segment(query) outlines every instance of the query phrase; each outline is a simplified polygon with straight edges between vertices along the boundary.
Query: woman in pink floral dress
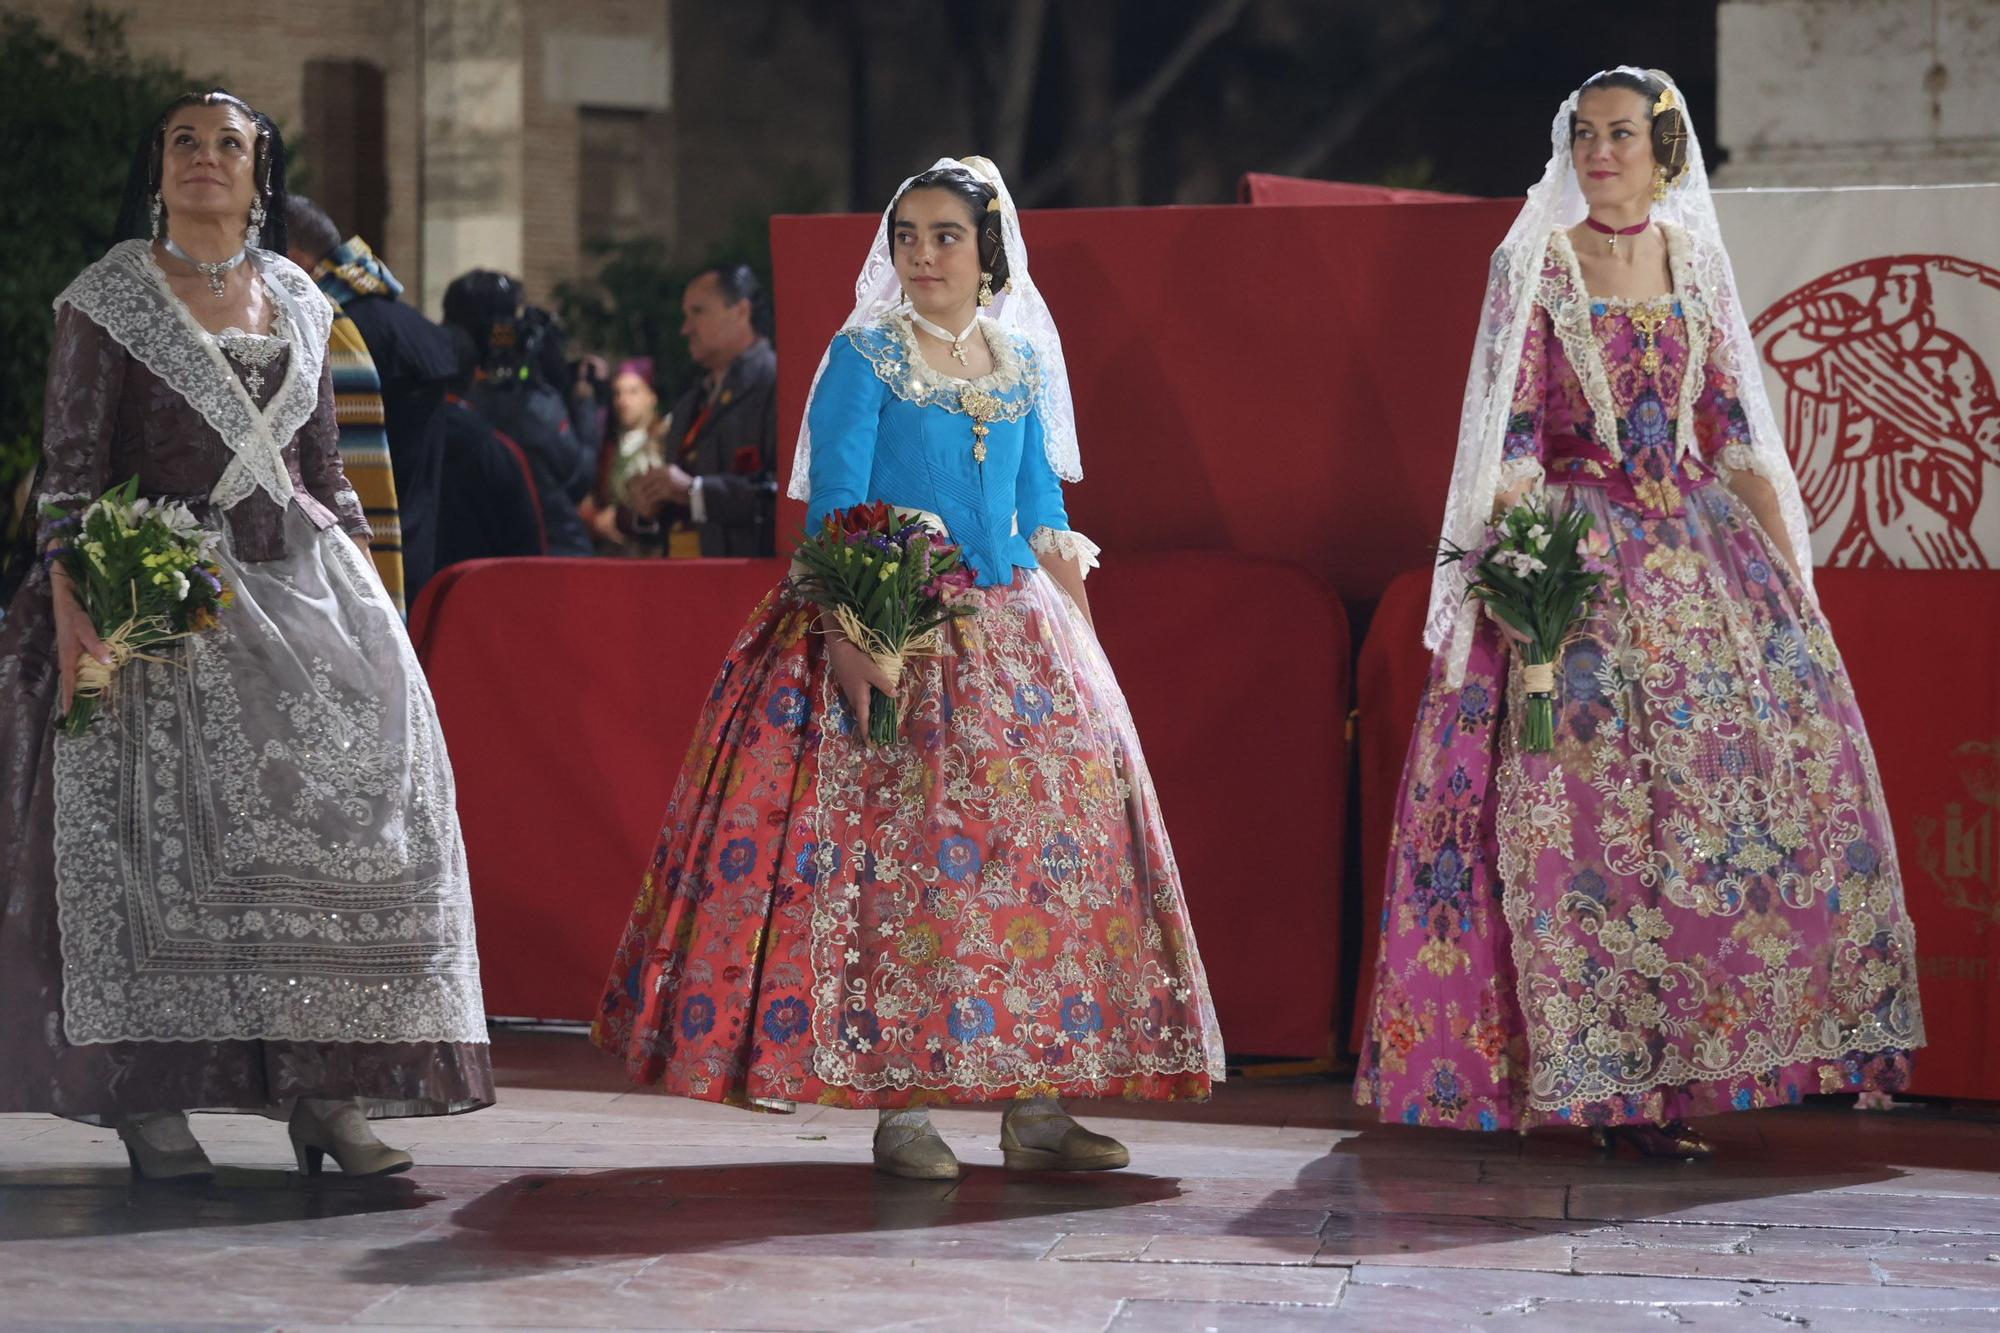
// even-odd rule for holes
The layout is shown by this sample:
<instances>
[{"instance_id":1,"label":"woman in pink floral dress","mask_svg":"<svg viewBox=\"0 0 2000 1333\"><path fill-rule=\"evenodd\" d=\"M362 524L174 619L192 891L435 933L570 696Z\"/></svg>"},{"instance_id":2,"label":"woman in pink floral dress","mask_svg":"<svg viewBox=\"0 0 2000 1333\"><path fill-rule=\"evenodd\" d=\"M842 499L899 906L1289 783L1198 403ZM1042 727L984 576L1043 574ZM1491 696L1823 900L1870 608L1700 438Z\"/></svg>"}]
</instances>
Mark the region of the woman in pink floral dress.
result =
<instances>
[{"instance_id":1,"label":"woman in pink floral dress","mask_svg":"<svg viewBox=\"0 0 2000 1333\"><path fill-rule=\"evenodd\" d=\"M1426 636L1436 653L1408 756L1393 839L1379 966L1357 1097L1395 1123L1489 1130L1572 1123L1651 1155L1705 1156L1709 1148L1686 1117L1790 1103L1809 1093L1901 1088L1922 1035L1913 938L1872 749L1833 638L1811 592L1809 529L1767 402L1685 107L1666 75L1623 67L1593 77L1557 114L1550 168L1496 258L1463 421L1445 537L1470 546L1492 514L1539 488L1558 506L1585 506L1610 544L1610 594L1563 644L1556 671L1556 744L1550 753L1523 753L1514 737L1522 683L1498 626L1466 609L1454 568L1440 574Z\"/></svg>"}]
</instances>

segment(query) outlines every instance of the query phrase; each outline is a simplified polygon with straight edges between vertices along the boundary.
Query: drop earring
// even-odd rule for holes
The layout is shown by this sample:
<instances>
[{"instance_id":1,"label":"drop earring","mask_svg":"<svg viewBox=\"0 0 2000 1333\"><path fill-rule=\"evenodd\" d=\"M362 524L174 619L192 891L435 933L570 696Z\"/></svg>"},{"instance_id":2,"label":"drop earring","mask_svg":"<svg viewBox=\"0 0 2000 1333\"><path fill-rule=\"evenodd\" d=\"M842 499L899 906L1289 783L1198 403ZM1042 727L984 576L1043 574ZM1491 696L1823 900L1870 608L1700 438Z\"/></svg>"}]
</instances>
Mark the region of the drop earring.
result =
<instances>
[{"instance_id":1,"label":"drop earring","mask_svg":"<svg viewBox=\"0 0 2000 1333\"><path fill-rule=\"evenodd\" d=\"M1653 171L1653 182L1651 192L1652 199L1656 202L1664 200L1667 196L1669 188L1669 182L1666 170L1663 165L1656 165Z\"/></svg>"},{"instance_id":2,"label":"drop earring","mask_svg":"<svg viewBox=\"0 0 2000 1333\"><path fill-rule=\"evenodd\" d=\"M261 233L267 215L262 200L259 198L253 201L245 234L245 248L258 246L261 241Z\"/></svg>"},{"instance_id":3,"label":"drop earring","mask_svg":"<svg viewBox=\"0 0 2000 1333\"><path fill-rule=\"evenodd\" d=\"M156 191L149 203L149 209L151 228L151 238L157 241L161 234L161 221L163 206L161 195Z\"/></svg>"},{"instance_id":4,"label":"drop earring","mask_svg":"<svg viewBox=\"0 0 2000 1333\"><path fill-rule=\"evenodd\" d=\"M978 305L983 308L989 307L993 304L994 298L992 287L992 273L981 271L981 284L977 296Z\"/></svg>"}]
</instances>

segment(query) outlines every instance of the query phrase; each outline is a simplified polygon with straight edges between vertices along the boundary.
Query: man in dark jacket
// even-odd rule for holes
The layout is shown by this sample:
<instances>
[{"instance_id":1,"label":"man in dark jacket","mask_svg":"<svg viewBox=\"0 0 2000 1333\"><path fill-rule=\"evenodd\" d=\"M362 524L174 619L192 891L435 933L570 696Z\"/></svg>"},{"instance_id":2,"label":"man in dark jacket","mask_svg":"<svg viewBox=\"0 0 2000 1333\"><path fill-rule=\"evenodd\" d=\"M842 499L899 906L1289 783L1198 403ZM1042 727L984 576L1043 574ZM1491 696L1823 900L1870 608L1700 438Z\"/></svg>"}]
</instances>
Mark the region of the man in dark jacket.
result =
<instances>
[{"instance_id":1,"label":"man in dark jacket","mask_svg":"<svg viewBox=\"0 0 2000 1333\"><path fill-rule=\"evenodd\" d=\"M752 313L759 293L756 277L746 265L717 266L698 275L684 292L682 333L704 375L677 401L664 442L667 465L634 478L630 506L619 514L620 529L642 540L669 541L676 527L697 532L701 556L772 556L775 548L776 474L776 361L770 342L756 332Z\"/></svg>"},{"instance_id":2,"label":"man in dark jacket","mask_svg":"<svg viewBox=\"0 0 2000 1333\"><path fill-rule=\"evenodd\" d=\"M360 332L380 379L387 439L400 517L405 592L410 604L435 569L436 528L444 447L440 409L456 368L451 342L444 331L399 297L404 288L360 236L342 241L337 227L324 212L300 196L292 196L288 210L289 238L293 257Z\"/></svg>"},{"instance_id":3,"label":"man in dark jacket","mask_svg":"<svg viewBox=\"0 0 2000 1333\"><path fill-rule=\"evenodd\" d=\"M478 369L465 399L494 428L516 443L527 457L540 501L549 555L588 556L594 551L577 506L595 480L595 451L574 438L563 396L546 374L550 365L561 365L559 354L552 356L550 339L561 337L545 313L523 308L520 283L506 274L477 269L454 280L445 291L445 322L468 333L478 354Z\"/></svg>"}]
</instances>

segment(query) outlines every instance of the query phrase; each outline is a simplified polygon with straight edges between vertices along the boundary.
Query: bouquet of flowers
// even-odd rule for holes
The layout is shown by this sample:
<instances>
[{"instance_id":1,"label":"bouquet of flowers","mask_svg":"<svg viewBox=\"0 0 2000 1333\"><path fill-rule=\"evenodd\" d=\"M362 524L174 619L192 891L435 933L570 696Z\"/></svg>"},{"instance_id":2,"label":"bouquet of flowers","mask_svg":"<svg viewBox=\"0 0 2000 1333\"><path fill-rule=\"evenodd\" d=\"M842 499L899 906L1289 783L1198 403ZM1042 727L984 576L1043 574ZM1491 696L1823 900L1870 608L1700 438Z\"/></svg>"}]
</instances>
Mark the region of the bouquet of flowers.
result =
<instances>
[{"instance_id":1,"label":"bouquet of flowers","mask_svg":"<svg viewBox=\"0 0 2000 1333\"><path fill-rule=\"evenodd\" d=\"M1554 747L1554 661L1568 632L1598 597L1612 566L1608 563L1609 543L1586 510L1573 507L1557 518L1542 502L1531 500L1518 504L1489 528L1486 543L1468 550L1447 542L1440 553L1440 563L1461 563L1467 580L1466 596L1476 601L1519 636L1527 704L1519 732L1522 750L1544 753Z\"/></svg>"},{"instance_id":2,"label":"bouquet of flowers","mask_svg":"<svg viewBox=\"0 0 2000 1333\"><path fill-rule=\"evenodd\" d=\"M828 516L819 533L806 536L795 554L795 589L807 600L821 608L831 625L874 660L893 684L909 659L943 651L943 627L952 619L971 613L972 608L954 601L975 583L973 572L964 563L961 550L920 520L900 518L892 506L880 502L850 508ZM869 744L886 747L898 739L899 719L896 699L873 688L870 701Z\"/></svg>"},{"instance_id":3,"label":"bouquet of flowers","mask_svg":"<svg viewBox=\"0 0 2000 1333\"><path fill-rule=\"evenodd\" d=\"M86 655L79 663L70 707L61 724L66 734L78 735L90 724L117 671L134 659L164 661L147 651L219 625L219 612L234 601L213 558L218 538L178 502L158 504L138 497L136 476L110 491L75 516L53 505L43 511L59 530L69 530L68 543L49 552L47 557L66 571L80 603L110 655L108 664Z\"/></svg>"}]
</instances>

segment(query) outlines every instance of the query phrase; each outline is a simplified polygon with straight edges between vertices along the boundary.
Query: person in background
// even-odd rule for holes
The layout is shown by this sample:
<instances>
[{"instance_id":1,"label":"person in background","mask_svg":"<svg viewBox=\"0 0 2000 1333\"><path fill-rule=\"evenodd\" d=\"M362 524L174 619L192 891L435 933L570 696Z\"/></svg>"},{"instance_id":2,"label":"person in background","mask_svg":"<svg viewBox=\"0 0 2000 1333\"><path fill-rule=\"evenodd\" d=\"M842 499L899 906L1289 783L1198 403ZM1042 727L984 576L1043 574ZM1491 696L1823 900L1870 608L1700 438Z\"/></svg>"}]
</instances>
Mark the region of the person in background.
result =
<instances>
[{"instance_id":1,"label":"person in background","mask_svg":"<svg viewBox=\"0 0 2000 1333\"><path fill-rule=\"evenodd\" d=\"M671 422L660 415L658 396L654 386L654 363L649 357L624 360L611 377L609 427L600 455L597 487L586 506L586 518L601 547L629 554L658 554L658 545L637 543L619 530L619 509L631 504L633 483L641 476L665 465L665 437ZM692 528L687 528L683 540L689 545L675 554L699 555L698 537Z\"/></svg>"},{"instance_id":2,"label":"person in background","mask_svg":"<svg viewBox=\"0 0 2000 1333\"><path fill-rule=\"evenodd\" d=\"M610 406L612 372L604 357L588 353L566 366L568 387L566 396L573 430L579 441L603 441L613 419Z\"/></svg>"},{"instance_id":3,"label":"person in background","mask_svg":"<svg viewBox=\"0 0 2000 1333\"><path fill-rule=\"evenodd\" d=\"M373 535L370 557L393 605L406 614L405 577L398 496L388 439L380 376L361 330L336 304L328 354L333 376L339 449L343 467L360 500ZM312 252L329 235L337 247L339 235L324 213L303 196L292 196L288 202L289 258L310 275L321 259ZM301 236L315 238L302 244Z\"/></svg>"},{"instance_id":4,"label":"person in background","mask_svg":"<svg viewBox=\"0 0 2000 1333\"><path fill-rule=\"evenodd\" d=\"M494 428L512 439L526 455L532 470L550 555L587 556L594 552L578 505L588 494L594 472L592 452L575 437L562 394L547 373L547 348L560 334L544 311L523 308L520 282L508 275L488 270L473 270L452 281L444 296L445 321L467 333L477 354L477 368L463 398Z\"/></svg>"},{"instance_id":5,"label":"person in background","mask_svg":"<svg viewBox=\"0 0 2000 1333\"><path fill-rule=\"evenodd\" d=\"M682 334L703 374L674 405L664 445L669 465L646 473L633 481L630 502L620 507L619 529L639 541L666 545L670 554L747 557L775 554L776 359L770 342L758 333L753 313L760 293L755 274L745 265L720 265L700 273L684 291Z\"/></svg>"},{"instance_id":6,"label":"person in background","mask_svg":"<svg viewBox=\"0 0 2000 1333\"><path fill-rule=\"evenodd\" d=\"M361 237L342 238L339 230L323 211L305 199L293 199L289 214L292 256L360 332L379 378L383 416L399 514L404 588L411 602L436 567L434 548L442 438L439 414L446 387L456 369L449 340L441 329L412 306L398 300L404 287Z\"/></svg>"},{"instance_id":7,"label":"person in background","mask_svg":"<svg viewBox=\"0 0 2000 1333\"><path fill-rule=\"evenodd\" d=\"M438 518L437 562L440 570L465 560L546 554L547 544L540 502L529 461L519 445L498 431L463 398L478 370L478 353L469 335L455 326L449 331L462 367L443 406L444 467Z\"/></svg>"}]
</instances>

